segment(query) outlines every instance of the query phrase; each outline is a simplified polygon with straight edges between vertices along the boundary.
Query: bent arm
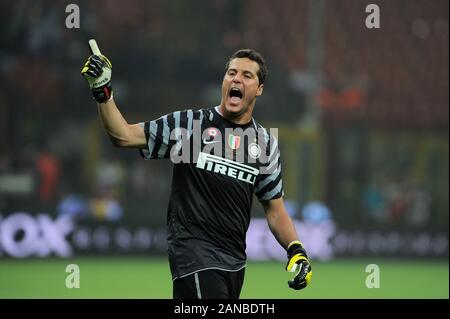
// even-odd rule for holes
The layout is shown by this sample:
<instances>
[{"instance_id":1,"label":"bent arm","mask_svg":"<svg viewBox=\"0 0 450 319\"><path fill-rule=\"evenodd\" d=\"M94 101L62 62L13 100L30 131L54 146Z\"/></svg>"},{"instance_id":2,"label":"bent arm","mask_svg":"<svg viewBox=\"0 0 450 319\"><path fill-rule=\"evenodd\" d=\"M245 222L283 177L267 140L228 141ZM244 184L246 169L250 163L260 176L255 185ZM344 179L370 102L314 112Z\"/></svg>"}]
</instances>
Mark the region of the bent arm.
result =
<instances>
[{"instance_id":1,"label":"bent arm","mask_svg":"<svg viewBox=\"0 0 450 319\"><path fill-rule=\"evenodd\" d=\"M114 146L136 148L145 148L147 143L144 130L140 124L129 124L122 115L116 105L112 97L110 100L104 103L97 103L99 115L104 127Z\"/></svg>"},{"instance_id":2,"label":"bent arm","mask_svg":"<svg viewBox=\"0 0 450 319\"><path fill-rule=\"evenodd\" d=\"M283 248L287 249L289 244L298 239L294 224L293 223L285 208L284 203L282 198L278 198L268 201L262 202L266 215L267 222L272 233L279 243Z\"/></svg>"}]
</instances>

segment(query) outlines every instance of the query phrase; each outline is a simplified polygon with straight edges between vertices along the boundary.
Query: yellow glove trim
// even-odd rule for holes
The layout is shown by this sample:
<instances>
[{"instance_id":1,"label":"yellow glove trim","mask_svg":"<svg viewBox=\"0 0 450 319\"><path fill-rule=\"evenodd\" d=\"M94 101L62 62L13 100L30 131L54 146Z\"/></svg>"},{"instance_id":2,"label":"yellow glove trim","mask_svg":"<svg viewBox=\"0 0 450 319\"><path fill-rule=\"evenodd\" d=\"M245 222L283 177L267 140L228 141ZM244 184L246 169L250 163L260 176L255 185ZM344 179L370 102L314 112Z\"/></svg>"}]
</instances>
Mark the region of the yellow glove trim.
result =
<instances>
[{"instance_id":1,"label":"yellow glove trim","mask_svg":"<svg viewBox=\"0 0 450 319\"><path fill-rule=\"evenodd\" d=\"M108 67L112 69L112 65L111 61L105 56L103 55L99 56L102 58L107 65Z\"/></svg>"},{"instance_id":2,"label":"yellow glove trim","mask_svg":"<svg viewBox=\"0 0 450 319\"><path fill-rule=\"evenodd\" d=\"M305 277L306 284L309 285L310 282L312 278L312 271L310 271Z\"/></svg>"},{"instance_id":3,"label":"yellow glove trim","mask_svg":"<svg viewBox=\"0 0 450 319\"><path fill-rule=\"evenodd\" d=\"M299 240L295 240L293 241L288 245L287 249L288 249L294 244L300 244L303 248L303 242L302 244Z\"/></svg>"},{"instance_id":4,"label":"yellow glove trim","mask_svg":"<svg viewBox=\"0 0 450 319\"><path fill-rule=\"evenodd\" d=\"M295 272L297 268L298 264L297 266L298 261L303 260L307 261L309 264L309 260L304 256L300 254L296 254L290 259L286 267L286 271L291 272Z\"/></svg>"}]
</instances>

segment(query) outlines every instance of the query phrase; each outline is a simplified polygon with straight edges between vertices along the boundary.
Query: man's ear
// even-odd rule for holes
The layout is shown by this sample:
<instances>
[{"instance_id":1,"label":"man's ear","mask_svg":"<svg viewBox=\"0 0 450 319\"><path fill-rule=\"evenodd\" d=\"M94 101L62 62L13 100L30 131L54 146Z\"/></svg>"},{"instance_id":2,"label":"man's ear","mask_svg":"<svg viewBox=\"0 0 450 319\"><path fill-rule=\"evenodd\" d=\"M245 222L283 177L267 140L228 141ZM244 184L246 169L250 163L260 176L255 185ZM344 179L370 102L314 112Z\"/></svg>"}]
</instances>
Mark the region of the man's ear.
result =
<instances>
[{"instance_id":1,"label":"man's ear","mask_svg":"<svg viewBox=\"0 0 450 319\"><path fill-rule=\"evenodd\" d=\"M262 95L264 86L264 84L260 84L258 88L256 94L257 97Z\"/></svg>"}]
</instances>

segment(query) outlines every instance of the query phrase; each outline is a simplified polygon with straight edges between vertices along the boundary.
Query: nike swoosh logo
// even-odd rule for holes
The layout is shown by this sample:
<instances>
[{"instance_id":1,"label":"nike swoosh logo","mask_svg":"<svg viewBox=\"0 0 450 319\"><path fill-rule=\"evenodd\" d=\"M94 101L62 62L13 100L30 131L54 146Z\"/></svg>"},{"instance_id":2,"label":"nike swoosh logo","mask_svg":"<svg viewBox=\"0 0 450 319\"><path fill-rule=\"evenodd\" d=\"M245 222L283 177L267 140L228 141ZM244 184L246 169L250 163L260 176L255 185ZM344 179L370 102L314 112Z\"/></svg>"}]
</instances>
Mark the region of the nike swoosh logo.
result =
<instances>
[{"instance_id":1,"label":"nike swoosh logo","mask_svg":"<svg viewBox=\"0 0 450 319\"><path fill-rule=\"evenodd\" d=\"M216 140L208 141L205 139L203 139L203 143L206 144L208 144L217 143L221 141L214 141Z\"/></svg>"}]
</instances>

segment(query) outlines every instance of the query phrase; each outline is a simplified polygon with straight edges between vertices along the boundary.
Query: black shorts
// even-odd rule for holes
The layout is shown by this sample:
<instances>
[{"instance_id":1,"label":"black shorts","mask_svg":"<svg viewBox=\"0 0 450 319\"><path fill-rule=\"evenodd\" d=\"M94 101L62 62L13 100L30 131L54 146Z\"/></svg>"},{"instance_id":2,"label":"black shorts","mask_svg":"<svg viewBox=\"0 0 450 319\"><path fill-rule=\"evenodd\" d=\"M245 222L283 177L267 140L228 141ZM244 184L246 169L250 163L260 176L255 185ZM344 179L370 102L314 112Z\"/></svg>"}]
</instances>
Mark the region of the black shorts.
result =
<instances>
[{"instance_id":1,"label":"black shorts","mask_svg":"<svg viewBox=\"0 0 450 319\"><path fill-rule=\"evenodd\" d=\"M238 271L206 270L200 271L178 279L173 281L173 299L239 299L240 294L244 279L245 267Z\"/></svg>"}]
</instances>

